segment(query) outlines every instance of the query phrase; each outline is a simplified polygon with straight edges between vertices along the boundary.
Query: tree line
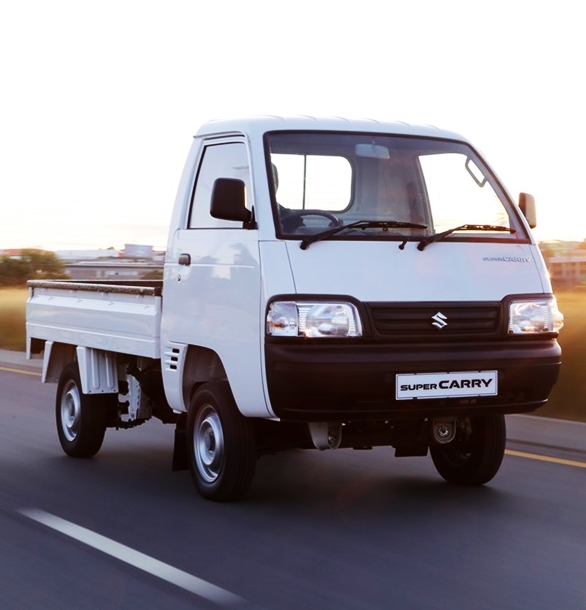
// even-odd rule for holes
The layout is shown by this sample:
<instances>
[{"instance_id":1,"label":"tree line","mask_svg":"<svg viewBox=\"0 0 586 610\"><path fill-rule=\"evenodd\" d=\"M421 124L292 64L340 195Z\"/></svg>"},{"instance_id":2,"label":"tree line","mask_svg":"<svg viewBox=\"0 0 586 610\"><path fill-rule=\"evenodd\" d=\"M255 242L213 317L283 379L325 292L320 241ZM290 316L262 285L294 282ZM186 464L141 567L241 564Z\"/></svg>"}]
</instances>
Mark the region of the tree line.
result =
<instances>
[{"instance_id":1,"label":"tree line","mask_svg":"<svg viewBox=\"0 0 586 610\"><path fill-rule=\"evenodd\" d=\"M6 255L0 256L0 286L19 286L26 285L27 280L36 279L63 279L68 277L65 271L63 263L53 252L35 249L23 249L18 257L13 257Z\"/></svg>"}]
</instances>

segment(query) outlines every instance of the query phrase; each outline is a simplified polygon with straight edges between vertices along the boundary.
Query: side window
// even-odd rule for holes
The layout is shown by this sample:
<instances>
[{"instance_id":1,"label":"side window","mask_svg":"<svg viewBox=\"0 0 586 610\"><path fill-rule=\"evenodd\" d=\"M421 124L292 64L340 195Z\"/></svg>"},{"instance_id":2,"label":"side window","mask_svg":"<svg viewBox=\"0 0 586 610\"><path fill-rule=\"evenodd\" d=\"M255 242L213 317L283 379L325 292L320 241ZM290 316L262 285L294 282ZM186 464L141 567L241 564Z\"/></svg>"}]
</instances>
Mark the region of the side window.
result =
<instances>
[{"instance_id":1,"label":"side window","mask_svg":"<svg viewBox=\"0 0 586 610\"><path fill-rule=\"evenodd\" d=\"M210 145L205 147L197 176L192 202L188 228L242 228L242 222L229 221L213 218L210 213L211 197L215 180L219 178L236 178L245 181L247 193L250 193L250 172L246 144L239 142Z\"/></svg>"}]
</instances>

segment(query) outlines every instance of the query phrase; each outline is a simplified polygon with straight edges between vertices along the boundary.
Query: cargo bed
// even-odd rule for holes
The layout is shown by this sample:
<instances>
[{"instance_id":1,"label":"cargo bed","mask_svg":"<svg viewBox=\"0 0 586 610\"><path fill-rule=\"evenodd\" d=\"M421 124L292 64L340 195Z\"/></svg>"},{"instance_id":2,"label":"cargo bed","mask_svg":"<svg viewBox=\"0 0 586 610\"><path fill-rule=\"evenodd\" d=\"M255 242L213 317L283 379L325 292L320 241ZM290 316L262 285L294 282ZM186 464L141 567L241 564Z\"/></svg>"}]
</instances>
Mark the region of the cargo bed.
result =
<instances>
[{"instance_id":1,"label":"cargo bed","mask_svg":"<svg viewBox=\"0 0 586 610\"><path fill-rule=\"evenodd\" d=\"M30 293L27 303L27 352L31 352L36 340L55 342L153 358L160 358L160 330L162 295L162 281L93 282L89 281L53 281L33 280L28 283Z\"/></svg>"}]
</instances>

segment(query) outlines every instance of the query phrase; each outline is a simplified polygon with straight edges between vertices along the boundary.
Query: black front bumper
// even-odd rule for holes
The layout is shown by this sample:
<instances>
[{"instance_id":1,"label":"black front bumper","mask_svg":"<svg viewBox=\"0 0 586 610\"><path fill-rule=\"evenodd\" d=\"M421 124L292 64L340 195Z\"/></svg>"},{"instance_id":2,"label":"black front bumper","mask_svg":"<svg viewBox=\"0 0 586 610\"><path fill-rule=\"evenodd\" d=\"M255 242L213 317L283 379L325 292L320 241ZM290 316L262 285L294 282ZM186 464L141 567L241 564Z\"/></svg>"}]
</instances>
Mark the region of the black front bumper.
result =
<instances>
[{"instance_id":1,"label":"black front bumper","mask_svg":"<svg viewBox=\"0 0 586 610\"><path fill-rule=\"evenodd\" d=\"M328 340L299 340L267 339L265 344L266 374L271 405L276 415L283 420L306 421L339 421L394 420L446 416L530 412L545 404L558 376L561 360L561 349L555 339L493 341L484 343L416 344L412 345ZM402 400L395 400L395 378L398 373L437 373L498 370L498 395L481 397Z\"/></svg>"}]
</instances>

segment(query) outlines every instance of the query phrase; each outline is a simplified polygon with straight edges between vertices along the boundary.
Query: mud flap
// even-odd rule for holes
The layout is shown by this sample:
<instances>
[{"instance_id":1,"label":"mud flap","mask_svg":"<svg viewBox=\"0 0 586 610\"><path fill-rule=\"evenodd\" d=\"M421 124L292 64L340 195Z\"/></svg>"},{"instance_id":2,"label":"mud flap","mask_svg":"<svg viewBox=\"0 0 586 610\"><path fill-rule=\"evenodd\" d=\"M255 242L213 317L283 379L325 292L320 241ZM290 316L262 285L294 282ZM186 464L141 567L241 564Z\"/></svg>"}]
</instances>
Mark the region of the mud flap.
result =
<instances>
[{"instance_id":1,"label":"mud flap","mask_svg":"<svg viewBox=\"0 0 586 610\"><path fill-rule=\"evenodd\" d=\"M186 438L186 429L187 413L181 413L177 419L174 438L174 446L172 464L172 471L177 471L188 470L189 467L187 455Z\"/></svg>"}]
</instances>

